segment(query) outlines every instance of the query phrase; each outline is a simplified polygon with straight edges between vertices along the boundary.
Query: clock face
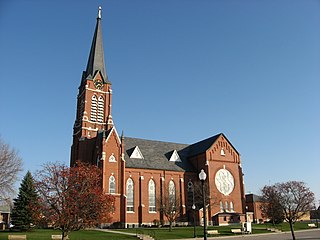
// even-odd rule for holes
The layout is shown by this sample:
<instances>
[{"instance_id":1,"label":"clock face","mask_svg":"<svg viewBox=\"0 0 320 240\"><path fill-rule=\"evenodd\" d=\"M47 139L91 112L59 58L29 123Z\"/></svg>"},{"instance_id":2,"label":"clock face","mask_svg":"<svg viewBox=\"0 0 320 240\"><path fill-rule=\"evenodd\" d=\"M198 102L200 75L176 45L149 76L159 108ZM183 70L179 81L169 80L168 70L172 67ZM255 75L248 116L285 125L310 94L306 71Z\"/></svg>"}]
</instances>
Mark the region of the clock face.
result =
<instances>
[{"instance_id":1,"label":"clock face","mask_svg":"<svg viewBox=\"0 0 320 240\"><path fill-rule=\"evenodd\" d=\"M215 183L218 190L223 194L227 196L228 195L233 191L234 187L234 178L230 172L228 170L224 169L221 169L216 173L215 178Z\"/></svg>"},{"instance_id":2,"label":"clock face","mask_svg":"<svg viewBox=\"0 0 320 240\"><path fill-rule=\"evenodd\" d=\"M103 84L102 80L98 79L94 81L94 86L98 89L102 89L103 85Z\"/></svg>"}]
</instances>

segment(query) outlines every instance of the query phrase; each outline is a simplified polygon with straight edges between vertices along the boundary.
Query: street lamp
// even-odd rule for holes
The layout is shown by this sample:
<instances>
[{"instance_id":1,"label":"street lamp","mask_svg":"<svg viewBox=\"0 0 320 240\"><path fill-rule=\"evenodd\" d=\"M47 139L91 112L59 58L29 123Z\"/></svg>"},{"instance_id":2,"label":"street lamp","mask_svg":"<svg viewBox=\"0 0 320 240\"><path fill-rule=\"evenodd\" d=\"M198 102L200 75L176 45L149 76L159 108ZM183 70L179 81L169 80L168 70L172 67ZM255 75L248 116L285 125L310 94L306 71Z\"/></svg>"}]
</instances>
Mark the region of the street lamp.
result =
<instances>
[{"instance_id":1,"label":"street lamp","mask_svg":"<svg viewBox=\"0 0 320 240\"><path fill-rule=\"evenodd\" d=\"M204 183L206 179L206 175L207 176L203 169L202 168L199 174L199 178L202 184L202 188L203 202L203 209L204 225L204 240L207 240L207 236L206 221L206 205L205 194L205 190Z\"/></svg>"},{"instance_id":2,"label":"street lamp","mask_svg":"<svg viewBox=\"0 0 320 240\"><path fill-rule=\"evenodd\" d=\"M193 203L192 207L194 215L193 217L194 227L194 238L196 238L196 210L195 212L196 207L194 203L194 199L193 198Z\"/></svg>"}]
</instances>

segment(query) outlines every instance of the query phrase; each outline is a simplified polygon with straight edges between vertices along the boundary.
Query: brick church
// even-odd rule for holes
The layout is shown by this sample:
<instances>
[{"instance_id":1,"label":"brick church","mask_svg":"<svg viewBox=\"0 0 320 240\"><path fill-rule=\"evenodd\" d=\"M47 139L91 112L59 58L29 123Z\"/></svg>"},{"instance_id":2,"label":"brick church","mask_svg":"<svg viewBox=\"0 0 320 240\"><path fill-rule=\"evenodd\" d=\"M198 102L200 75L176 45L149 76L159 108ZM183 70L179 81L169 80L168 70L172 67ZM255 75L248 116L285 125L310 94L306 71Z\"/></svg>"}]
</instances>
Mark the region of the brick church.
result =
<instances>
[{"instance_id":1,"label":"brick church","mask_svg":"<svg viewBox=\"0 0 320 240\"><path fill-rule=\"evenodd\" d=\"M143 225L151 225L158 221L165 225L168 220L159 207L162 201L167 196L171 199L179 199L177 224L183 224L192 223L195 215L197 224L201 223L203 206L198 205L194 211L191 207L194 203L194 198L190 196L195 194L193 186L199 183L199 173L202 168L207 175L206 182L208 198L207 207L207 223L215 225L225 225L245 221L245 200L243 174L241 165L240 154L223 133L218 134L211 137L192 144L183 144L134 138L119 135L112 117L112 82L108 77L105 65L101 25L101 8L99 8L98 15L87 66L82 76L77 97L77 106L76 117L73 130L73 141L71 149L71 166L77 161L82 161L100 166L103 176L102 188L107 194L111 194L116 198L115 209L112 221L122 227L135 227Z\"/></svg>"}]
</instances>

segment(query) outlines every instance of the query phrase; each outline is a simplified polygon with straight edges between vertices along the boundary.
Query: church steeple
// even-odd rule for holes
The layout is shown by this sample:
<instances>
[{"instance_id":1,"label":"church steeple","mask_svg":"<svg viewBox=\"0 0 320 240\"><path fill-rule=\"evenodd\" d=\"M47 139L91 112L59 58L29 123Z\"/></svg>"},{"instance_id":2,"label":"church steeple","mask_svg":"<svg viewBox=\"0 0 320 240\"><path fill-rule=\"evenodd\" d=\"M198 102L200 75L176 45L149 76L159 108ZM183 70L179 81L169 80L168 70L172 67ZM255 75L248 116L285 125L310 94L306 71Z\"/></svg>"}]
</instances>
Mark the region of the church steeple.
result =
<instances>
[{"instance_id":1,"label":"church steeple","mask_svg":"<svg viewBox=\"0 0 320 240\"><path fill-rule=\"evenodd\" d=\"M77 98L77 111L73 134L73 141L71 159L71 164L74 164L78 160L89 162L96 162L96 158L91 158L97 154L97 149L102 146L96 145L103 136L100 134L113 128L114 127L111 110L112 106L112 94L111 83L108 79L105 67L103 46L101 24L101 6L99 8L96 25L88 61L86 70L83 71L82 78L79 88L79 92Z\"/></svg>"},{"instance_id":2,"label":"church steeple","mask_svg":"<svg viewBox=\"0 0 320 240\"><path fill-rule=\"evenodd\" d=\"M84 77L83 81L87 79L93 79L97 71L100 71L104 83L110 83L107 76L104 59L104 53L102 36L101 19L101 7L99 7L96 26L93 38L90 52L86 70L84 73Z\"/></svg>"}]
</instances>

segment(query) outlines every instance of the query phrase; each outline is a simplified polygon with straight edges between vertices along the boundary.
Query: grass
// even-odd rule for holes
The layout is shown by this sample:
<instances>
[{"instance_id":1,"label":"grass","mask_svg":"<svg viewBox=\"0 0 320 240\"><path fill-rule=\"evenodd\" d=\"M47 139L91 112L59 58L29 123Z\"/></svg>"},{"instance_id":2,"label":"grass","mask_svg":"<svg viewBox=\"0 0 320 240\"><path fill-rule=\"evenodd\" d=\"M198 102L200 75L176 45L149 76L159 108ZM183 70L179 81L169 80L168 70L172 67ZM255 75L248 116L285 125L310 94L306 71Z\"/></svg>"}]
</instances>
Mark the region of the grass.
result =
<instances>
[{"instance_id":1,"label":"grass","mask_svg":"<svg viewBox=\"0 0 320 240\"><path fill-rule=\"evenodd\" d=\"M136 231L140 231L146 234L153 236L157 239L174 239L193 238L193 227L175 227L172 232L169 232L169 228L140 228L139 230L135 229L120 229L116 231L121 231L133 233L136 233ZM271 224L252 224L252 233L254 234L271 233L266 228L276 228L283 231L290 231L290 227L288 223L285 223L274 226ZM240 223L239 225L225 226L208 226L208 230L218 230L219 234L218 236L231 236L236 235L230 231L233 228L241 228ZM300 230L309 229L308 222L297 222L294 227L295 230ZM196 234L199 238L203 237L203 227L196 226Z\"/></svg>"},{"instance_id":2,"label":"grass","mask_svg":"<svg viewBox=\"0 0 320 240\"><path fill-rule=\"evenodd\" d=\"M138 239L133 236L130 236L113 233L109 233L91 230L81 230L83 231L79 231L71 232L69 236L70 240L93 240L100 239L117 240L121 240ZM14 232L6 231L0 232L0 240L6 240L8 239L8 235L18 234L27 235L27 239L30 240L49 240L51 239L51 235L59 235L62 233L61 232L57 230L45 229L38 229L33 231L27 232Z\"/></svg>"},{"instance_id":3,"label":"grass","mask_svg":"<svg viewBox=\"0 0 320 240\"><path fill-rule=\"evenodd\" d=\"M147 234L152 236L156 239L174 239L193 238L193 227L175 227L171 233L168 228L150 228L128 229L118 229L114 231L119 231L133 233L142 233ZM69 236L70 240L93 240L97 239L120 240L138 239L133 236L126 235L114 233L109 233L91 230L84 230L80 231L71 232ZM43 229L38 229L31 232L18 232L0 231L0 240L7 240L9 234L26 234L28 240L51 240L51 235L60 234L62 233L57 230ZM274 226L271 224L253 224L252 226L253 234L270 233L266 228L274 228L274 227L283 231L290 231L290 227L288 223L284 223ZM218 230L219 236L236 235L231 232L231 228L241 228L241 225L234 225L232 226L209 226L207 230ZM294 227L295 230L309 229L308 222L297 222ZM203 227L197 226L196 229L196 234L199 238L203 237Z\"/></svg>"},{"instance_id":4,"label":"grass","mask_svg":"<svg viewBox=\"0 0 320 240\"><path fill-rule=\"evenodd\" d=\"M127 229L117 230L120 231L128 232L132 233L136 233L136 231L140 231L146 234L153 236L157 239L178 239L193 238L194 234L194 228L192 227L175 227L171 233L168 228L143 228L138 230L136 229ZM241 228L241 226L239 225L234 225L232 226L219 226L221 227L215 226L214 227L210 226L209 225L208 230L218 230L219 234L218 236L221 236L236 235L230 231L233 228ZM203 227L197 226L196 229L196 236L200 238L203 237ZM256 234L263 233L267 233L270 231L267 231L266 227L263 228L253 229L253 233Z\"/></svg>"},{"instance_id":5,"label":"grass","mask_svg":"<svg viewBox=\"0 0 320 240\"><path fill-rule=\"evenodd\" d=\"M272 224L268 223L269 224L264 224L265 226L270 227L274 227L278 229L282 231L290 231L290 225L287 223L277 224L274 226ZM297 222L294 224L294 228L295 232L297 230L301 230L310 229L307 224L311 222L306 222L300 221L302 222Z\"/></svg>"}]
</instances>

